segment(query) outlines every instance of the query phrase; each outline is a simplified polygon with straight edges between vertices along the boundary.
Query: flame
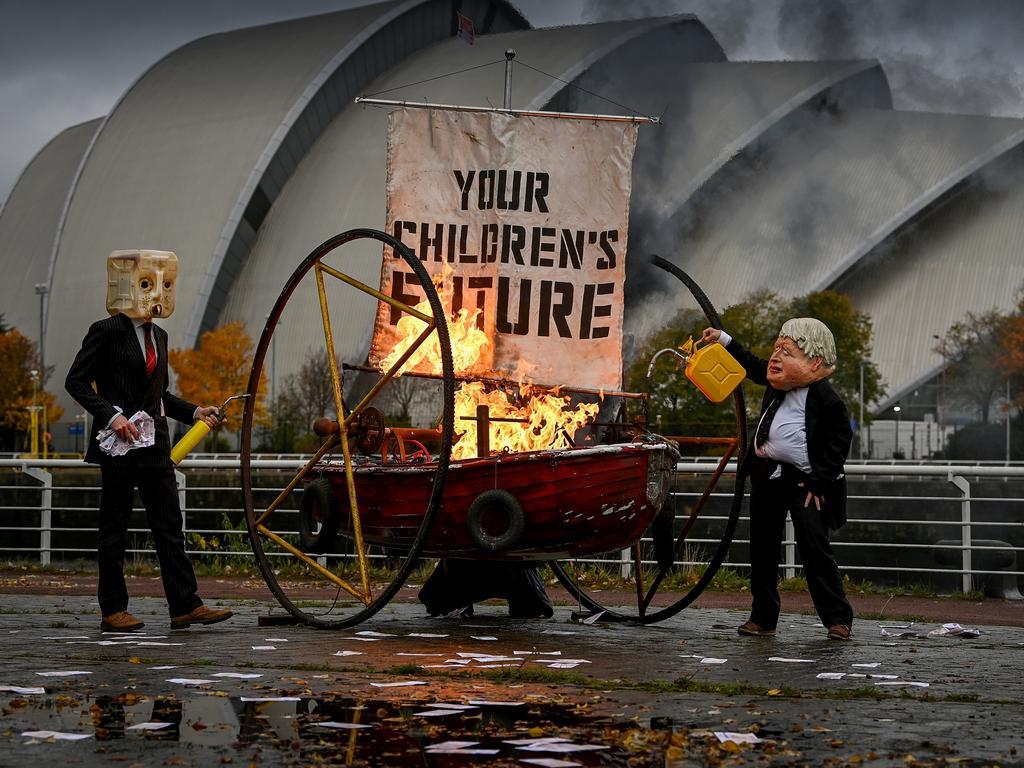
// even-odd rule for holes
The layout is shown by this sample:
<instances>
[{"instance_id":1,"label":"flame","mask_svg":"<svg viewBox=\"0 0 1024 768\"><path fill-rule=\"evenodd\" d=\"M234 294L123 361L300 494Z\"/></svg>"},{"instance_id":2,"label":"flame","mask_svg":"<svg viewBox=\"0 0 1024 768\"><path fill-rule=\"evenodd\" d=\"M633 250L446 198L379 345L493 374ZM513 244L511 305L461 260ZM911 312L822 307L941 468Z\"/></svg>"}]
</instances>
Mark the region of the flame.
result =
<instances>
[{"instance_id":1,"label":"flame","mask_svg":"<svg viewBox=\"0 0 1024 768\"><path fill-rule=\"evenodd\" d=\"M569 436L593 419L599 409L599 404L581 404L574 410L567 409L571 398L552 392L537 392L521 406L513 405L504 389L488 391L482 382L466 382L460 388L455 395L455 412L457 416L476 416L477 405L488 405L490 419L517 419L511 422L491 422L489 426L489 440L491 452L518 452L571 447ZM477 455L478 422L458 419L455 432L461 433L452 450L452 459L472 458ZM529 396L534 390L527 385L521 388L522 394Z\"/></svg>"},{"instance_id":2,"label":"flame","mask_svg":"<svg viewBox=\"0 0 1024 768\"><path fill-rule=\"evenodd\" d=\"M452 459L472 458L477 454L477 421L462 420L463 416L476 417L478 405L488 405L490 419L514 419L518 421L490 423L489 434L491 452L517 452L571 447L570 436L596 416L600 404L581 404L573 410L569 410L570 398L555 391L539 390L524 382L533 366L520 360L516 373L520 386L520 398L526 401L521 407L510 401L506 391L499 389L488 390L483 381L464 382L455 394L456 440L452 452ZM455 374L464 375L479 362L483 349L491 342L476 323L480 310L463 308L447 319ZM392 350L379 364L381 372L390 369L422 333L425 324L411 315L405 315L396 325L398 340ZM417 370L439 375L442 371L440 348L436 333L414 351L397 374ZM435 279L443 307L451 307L452 289L448 277L451 271L446 265L444 273ZM428 301L416 305L417 310L429 316L432 312Z\"/></svg>"}]
</instances>

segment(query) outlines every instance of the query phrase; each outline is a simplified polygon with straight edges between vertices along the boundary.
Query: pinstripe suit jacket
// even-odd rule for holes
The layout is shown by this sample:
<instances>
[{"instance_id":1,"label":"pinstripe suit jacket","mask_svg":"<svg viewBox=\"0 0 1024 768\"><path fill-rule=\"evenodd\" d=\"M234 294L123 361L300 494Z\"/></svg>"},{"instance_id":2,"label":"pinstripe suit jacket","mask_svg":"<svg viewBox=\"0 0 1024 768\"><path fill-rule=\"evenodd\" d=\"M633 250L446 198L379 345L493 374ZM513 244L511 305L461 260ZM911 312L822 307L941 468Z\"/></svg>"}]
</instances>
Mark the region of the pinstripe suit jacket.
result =
<instances>
[{"instance_id":1,"label":"pinstripe suit jacket","mask_svg":"<svg viewBox=\"0 0 1024 768\"><path fill-rule=\"evenodd\" d=\"M161 412L185 424L192 424L196 406L169 392L167 386L167 332L157 326L153 326L157 355L157 364L152 376L146 376L145 361L132 320L122 313L96 322L91 325L68 373L65 384L66 391L94 417L85 458L87 462L110 466L170 466L170 442L167 421ZM140 409L153 416L155 423L155 445L130 451L123 457L110 457L99 450L95 435L118 413L114 406L119 406L127 419Z\"/></svg>"}]
</instances>

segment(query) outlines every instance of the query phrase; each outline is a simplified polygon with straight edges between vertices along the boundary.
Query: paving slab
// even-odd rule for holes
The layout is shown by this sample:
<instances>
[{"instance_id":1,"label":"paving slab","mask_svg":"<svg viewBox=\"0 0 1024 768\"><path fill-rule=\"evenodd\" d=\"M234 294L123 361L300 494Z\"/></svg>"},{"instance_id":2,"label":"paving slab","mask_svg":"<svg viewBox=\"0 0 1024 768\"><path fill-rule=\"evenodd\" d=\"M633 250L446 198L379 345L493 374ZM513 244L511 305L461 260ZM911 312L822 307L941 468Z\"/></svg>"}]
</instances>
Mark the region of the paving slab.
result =
<instances>
[{"instance_id":1,"label":"paving slab","mask_svg":"<svg viewBox=\"0 0 1024 768\"><path fill-rule=\"evenodd\" d=\"M232 608L237 616L222 624L171 632L162 599L134 598L131 610L147 623L141 633L121 636L100 633L94 600L87 596L3 594L0 598L0 686L43 687L44 693L1 692L0 765L33 765L53 759L70 765L129 764L211 765L216 763L395 765L531 765L522 759L565 760L583 765L944 765L969 760L982 765L1022 765L1024 722L1024 629L982 625L978 637L939 633L941 622L858 620L852 642L829 641L813 616L785 614L773 638L743 638L734 633L746 611L722 608L689 609L660 625L579 624L568 607L559 606L551 620L510 620L501 605L482 605L471 619L429 618L420 605L398 602L355 629L326 631L300 626L259 627L258 618L276 609L264 600L209 600ZM504 741L515 738L560 738L601 749L575 752L527 752ZM449 739L474 741L495 754L442 756L428 748ZM59 731L88 736L82 742L21 735L33 731ZM757 745L720 741L715 732L755 734ZM422 716L438 703L469 708ZM130 728L155 720L154 731Z\"/></svg>"}]
</instances>

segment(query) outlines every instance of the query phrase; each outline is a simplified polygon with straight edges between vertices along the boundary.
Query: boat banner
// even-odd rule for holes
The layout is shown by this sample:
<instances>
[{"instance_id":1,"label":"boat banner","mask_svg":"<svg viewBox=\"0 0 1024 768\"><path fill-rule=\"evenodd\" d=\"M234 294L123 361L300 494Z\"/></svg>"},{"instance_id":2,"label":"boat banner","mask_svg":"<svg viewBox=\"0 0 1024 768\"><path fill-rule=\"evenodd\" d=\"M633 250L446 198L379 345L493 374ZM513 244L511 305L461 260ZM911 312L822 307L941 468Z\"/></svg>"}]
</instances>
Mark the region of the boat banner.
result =
<instances>
[{"instance_id":1,"label":"boat banner","mask_svg":"<svg viewBox=\"0 0 1024 768\"><path fill-rule=\"evenodd\" d=\"M392 111L388 127L387 229L427 267L455 319L451 324L457 373L584 387L621 389L623 297L632 160L638 128L633 123L413 108ZM412 307L424 300L416 276L405 261L385 248L380 291ZM404 336L396 324L404 316L417 334L424 326L398 309L380 301L369 363L380 366ZM481 331L485 340L474 363L459 363L460 321ZM431 373L432 364L422 360L412 370Z\"/></svg>"}]
</instances>

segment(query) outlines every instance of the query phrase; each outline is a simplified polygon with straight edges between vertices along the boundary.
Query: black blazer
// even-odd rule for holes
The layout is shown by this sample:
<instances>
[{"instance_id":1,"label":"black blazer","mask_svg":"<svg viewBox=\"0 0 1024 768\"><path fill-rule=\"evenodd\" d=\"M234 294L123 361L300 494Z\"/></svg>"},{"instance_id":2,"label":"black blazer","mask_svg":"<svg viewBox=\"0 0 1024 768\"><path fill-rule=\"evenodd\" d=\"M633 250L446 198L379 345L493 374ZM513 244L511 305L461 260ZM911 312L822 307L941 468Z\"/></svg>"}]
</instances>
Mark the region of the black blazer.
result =
<instances>
[{"instance_id":1,"label":"black blazer","mask_svg":"<svg viewBox=\"0 0 1024 768\"><path fill-rule=\"evenodd\" d=\"M787 471L797 473L807 489L823 499L823 511L830 516L830 528L839 529L846 521L847 488L844 467L852 442L853 434L848 411L844 402L826 379L811 384L808 388L805 419L808 453L811 470L809 475L788 464ZM785 393L772 387L767 380L768 361L758 358L733 339L726 349L745 367L749 379L766 387L761 412L776 398L783 397ZM764 462L756 456L751 438L741 472L757 479L758 463Z\"/></svg>"},{"instance_id":2,"label":"black blazer","mask_svg":"<svg viewBox=\"0 0 1024 768\"><path fill-rule=\"evenodd\" d=\"M157 326L153 326L157 355L157 364L152 376L146 376L144 356L132 320L122 313L96 322L91 325L66 377L65 386L67 392L93 416L85 461L106 466L170 466L170 442L167 421L161 414L161 402L168 416L186 424L192 424L196 406L169 392L167 386L167 332ZM130 451L123 457L111 457L99 450L96 435L116 414L115 404L127 419L140 409L153 416L155 423L155 442L153 446Z\"/></svg>"}]
</instances>

